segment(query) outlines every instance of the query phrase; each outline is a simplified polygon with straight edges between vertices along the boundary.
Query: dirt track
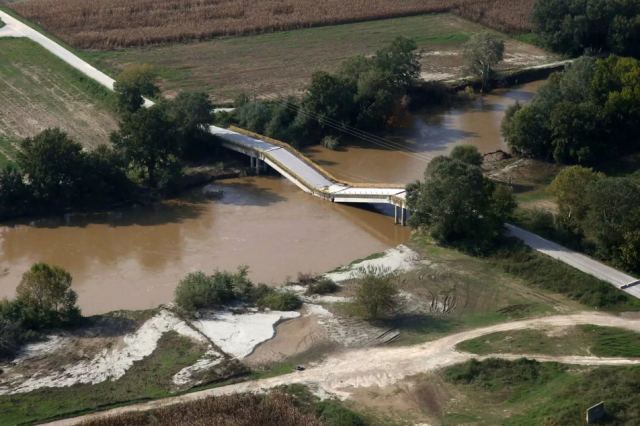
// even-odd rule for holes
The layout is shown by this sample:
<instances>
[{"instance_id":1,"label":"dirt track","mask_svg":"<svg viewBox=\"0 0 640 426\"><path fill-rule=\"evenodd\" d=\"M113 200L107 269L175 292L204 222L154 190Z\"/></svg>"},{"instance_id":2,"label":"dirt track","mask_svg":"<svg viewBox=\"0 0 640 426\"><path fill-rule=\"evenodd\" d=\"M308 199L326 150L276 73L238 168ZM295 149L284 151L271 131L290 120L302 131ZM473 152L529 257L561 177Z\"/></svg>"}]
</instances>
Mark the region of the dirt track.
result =
<instances>
[{"instance_id":1,"label":"dirt track","mask_svg":"<svg viewBox=\"0 0 640 426\"><path fill-rule=\"evenodd\" d=\"M455 346L460 342L496 332L523 329L553 326L568 326L584 324L619 327L640 332L640 319L630 319L592 312L571 315L555 316L511 322L462 332L419 345L404 347L376 347L349 351L332 356L321 363L311 367L304 371L256 381L250 381L170 398L118 408L100 413L50 423L57 425L69 425L91 419L133 411L143 411L173 404L219 395L262 390L286 384L303 383L346 398L354 388L374 386L388 386L406 377L435 370L471 359L473 355L456 351ZM533 359L583 365L625 365L640 364L640 359L608 358L573 356L544 356L521 354L503 354L489 356L511 359L524 356Z\"/></svg>"}]
</instances>

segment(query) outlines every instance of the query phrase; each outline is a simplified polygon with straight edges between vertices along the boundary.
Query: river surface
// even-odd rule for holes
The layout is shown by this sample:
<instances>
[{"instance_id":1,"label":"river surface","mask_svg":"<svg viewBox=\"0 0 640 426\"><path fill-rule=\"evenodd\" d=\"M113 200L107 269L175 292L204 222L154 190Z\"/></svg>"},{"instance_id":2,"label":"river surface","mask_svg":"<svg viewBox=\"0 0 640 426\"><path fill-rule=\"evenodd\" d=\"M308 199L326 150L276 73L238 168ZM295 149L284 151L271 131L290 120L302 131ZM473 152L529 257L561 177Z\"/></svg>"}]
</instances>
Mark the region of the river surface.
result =
<instances>
[{"instance_id":1,"label":"river surface","mask_svg":"<svg viewBox=\"0 0 640 426\"><path fill-rule=\"evenodd\" d=\"M409 238L409 229L394 225L392 219L373 209L333 204L311 197L277 175L234 179L217 183L225 192L220 200L208 200L197 190L178 199L151 207L134 207L103 214L67 216L29 222L19 222L0 227L0 297L12 297L22 274L36 261L60 265L72 273L81 308L86 315L120 309L143 309L171 301L176 283L188 272L199 270L207 272L249 265L251 277L256 281L277 284L296 277L299 272L322 272L404 242ZM429 159L448 152L457 144L472 143L485 153L504 148L498 128L506 107L516 101L527 102L540 84L534 83L522 87L501 91L463 106L414 115L403 127L377 139L375 144L356 144L338 152L313 147L309 155L336 175L353 181L407 183L420 178Z\"/></svg>"}]
</instances>

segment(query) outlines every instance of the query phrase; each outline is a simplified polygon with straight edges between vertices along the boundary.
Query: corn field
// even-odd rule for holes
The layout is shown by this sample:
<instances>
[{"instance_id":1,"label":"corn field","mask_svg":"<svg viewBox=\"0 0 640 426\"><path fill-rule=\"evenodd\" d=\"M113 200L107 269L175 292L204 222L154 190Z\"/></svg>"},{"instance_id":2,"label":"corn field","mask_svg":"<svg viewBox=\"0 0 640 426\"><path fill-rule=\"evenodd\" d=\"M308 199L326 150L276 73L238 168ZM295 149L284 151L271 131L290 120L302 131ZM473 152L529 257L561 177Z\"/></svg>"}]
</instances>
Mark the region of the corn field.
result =
<instances>
[{"instance_id":1,"label":"corn field","mask_svg":"<svg viewBox=\"0 0 640 426\"><path fill-rule=\"evenodd\" d=\"M75 47L90 49L109 49L208 39L212 37L266 32L429 13L450 11L493 28L509 32L525 31L529 29L529 18L534 0L323 0L71 0L22 0L8 4L11 8L24 17L34 21Z\"/></svg>"}]
</instances>

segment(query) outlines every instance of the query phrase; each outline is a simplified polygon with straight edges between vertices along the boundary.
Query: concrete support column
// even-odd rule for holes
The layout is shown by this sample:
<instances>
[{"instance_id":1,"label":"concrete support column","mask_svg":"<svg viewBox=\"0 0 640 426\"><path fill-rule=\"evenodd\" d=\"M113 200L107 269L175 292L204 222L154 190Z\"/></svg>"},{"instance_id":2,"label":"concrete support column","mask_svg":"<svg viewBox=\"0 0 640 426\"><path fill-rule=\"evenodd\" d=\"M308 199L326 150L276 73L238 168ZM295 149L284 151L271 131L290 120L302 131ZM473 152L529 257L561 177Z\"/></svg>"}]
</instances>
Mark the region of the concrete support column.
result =
<instances>
[{"instance_id":1,"label":"concrete support column","mask_svg":"<svg viewBox=\"0 0 640 426\"><path fill-rule=\"evenodd\" d=\"M398 206L396 205L394 205L394 224L398 224Z\"/></svg>"},{"instance_id":2,"label":"concrete support column","mask_svg":"<svg viewBox=\"0 0 640 426\"><path fill-rule=\"evenodd\" d=\"M401 224L402 226L406 226L407 216L407 212L405 208L403 206L401 209Z\"/></svg>"},{"instance_id":3,"label":"concrete support column","mask_svg":"<svg viewBox=\"0 0 640 426\"><path fill-rule=\"evenodd\" d=\"M255 166L254 165L254 157L252 156L248 157L250 158L250 167L252 170Z\"/></svg>"},{"instance_id":4,"label":"concrete support column","mask_svg":"<svg viewBox=\"0 0 640 426\"><path fill-rule=\"evenodd\" d=\"M260 167L261 161L259 157L256 157L255 167L256 171L256 175L259 175L260 173Z\"/></svg>"}]
</instances>

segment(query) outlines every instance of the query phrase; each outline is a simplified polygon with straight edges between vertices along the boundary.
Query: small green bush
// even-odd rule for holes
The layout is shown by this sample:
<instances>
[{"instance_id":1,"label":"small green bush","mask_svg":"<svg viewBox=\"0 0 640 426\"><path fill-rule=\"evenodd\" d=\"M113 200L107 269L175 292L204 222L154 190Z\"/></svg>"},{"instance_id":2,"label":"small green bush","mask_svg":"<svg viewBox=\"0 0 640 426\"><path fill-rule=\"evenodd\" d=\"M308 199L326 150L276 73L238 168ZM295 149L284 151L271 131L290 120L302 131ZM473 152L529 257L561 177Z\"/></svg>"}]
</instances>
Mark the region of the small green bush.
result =
<instances>
[{"instance_id":1,"label":"small green bush","mask_svg":"<svg viewBox=\"0 0 640 426\"><path fill-rule=\"evenodd\" d=\"M181 309L187 312L194 312L200 309L219 307L224 305L234 300L235 296L233 289L233 274L222 272L216 272L214 275L208 276L202 272L189 273L189 274L181 280L175 291L175 303Z\"/></svg>"},{"instance_id":2,"label":"small green bush","mask_svg":"<svg viewBox=\"0 0 640 426\"><path fill-rule=\"evenodd\" d=\"M301 307L302 303L298 296L290 292L285 292L271 291L262 297L258 302L258 306L261 308L267 308L272 310L285 311L291 311L299 309Z\"/></svg>"},{"instance_id":3,"label":"small green bush","mask_svg":"<svg viewBox=\"0 0 640 426\"><path fill-rule=\"evenodd\" d=\"M358 283L356 291L356 303L365 316L367 320L379 320L393 313L399 307L398 290L395 281L396 275L385 269L370 268L362 271L362 276L358 279Z\"/></svg>"},{"instance_id":4,"label":"small green bush","mask_svg":"<svg viewBox=\"0 0 640 426\"><path fill-rule=\"evenodd\" d=\"M340 288L337 284L331 280L327 278L322 278L308 285L306 292L307 295L317 294L322 295L336 292Z\"/></svg>"},{"instance_id":5,"label":"small green bush","mask_svg":"<svg viewBox=\"0 0 640 426\"><path fill-rule=\"evenodd\" d=\"M340 402L333 400L323 400L325 401L320 401L315 404L316 412L316 416L322 421L324 425L331 426L364 426L366 423L362 417L345 407Z\"/></svg>"}]
</instances>

